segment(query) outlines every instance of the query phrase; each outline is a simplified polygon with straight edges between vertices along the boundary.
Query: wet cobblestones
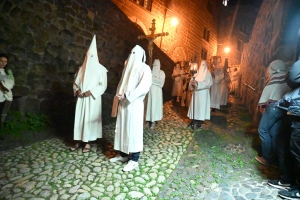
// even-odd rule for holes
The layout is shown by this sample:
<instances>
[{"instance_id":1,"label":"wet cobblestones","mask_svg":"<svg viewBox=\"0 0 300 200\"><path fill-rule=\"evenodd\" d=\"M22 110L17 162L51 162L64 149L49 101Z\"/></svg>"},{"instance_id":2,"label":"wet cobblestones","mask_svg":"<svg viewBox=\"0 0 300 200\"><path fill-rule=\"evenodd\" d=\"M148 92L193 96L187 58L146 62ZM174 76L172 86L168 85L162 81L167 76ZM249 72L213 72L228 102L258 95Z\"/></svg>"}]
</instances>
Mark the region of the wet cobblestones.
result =
<instances>
[{"instance_id":1,"label":"wet cobblestones","mask_svg":"<svg viewBox=\"0 0 300 200\"><path fill-rule=\"evenodd\" d=\"M92 150L85 154L80 150L73 152L69 151L70 144L66 144L63 140L58 138L50 139L28 146L0 152L0 199L35 200L48 199L52 200L61 199L114 199L119 200L130 199L219 199L226 200L235 199L239 200L248 199L280 199L277 195L278 190L269 187L266 183L269 177L276 175L276 171L259 165L254 161L254 157L257 153L252 147L253 138L243 133L250 120L237 98L231 96L229 105L213 113L211 121L204 122L203 129L192 130L186 127L188 122L185 109L173 102L167 102L164 106L164 119L156 125L154 130L148 129L144 130L144 150L141 155L138 168L131 172L122 173L123 163L110 163L109 158L113 157L118 153L113 150L114 123L104 127L104 138L92 144Z\"/></svg>"}]
</instances>

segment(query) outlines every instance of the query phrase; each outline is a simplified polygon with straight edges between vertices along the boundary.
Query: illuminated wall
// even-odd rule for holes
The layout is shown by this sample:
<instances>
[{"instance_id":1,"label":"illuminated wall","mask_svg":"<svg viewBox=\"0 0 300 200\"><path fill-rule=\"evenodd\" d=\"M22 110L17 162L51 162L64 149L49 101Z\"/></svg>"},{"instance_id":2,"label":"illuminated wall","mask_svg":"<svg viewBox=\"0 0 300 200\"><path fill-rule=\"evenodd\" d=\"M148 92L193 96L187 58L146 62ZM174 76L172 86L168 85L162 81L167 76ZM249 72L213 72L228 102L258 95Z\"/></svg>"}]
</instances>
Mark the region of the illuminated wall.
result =
<instances>
[{"instance_id":1,"label":"illuminated wall","mask_svg":"<svg viewBox=\"0 0 300 200\"><path fill-rule=\"evenodd\" d=\"M139 25L143 29L145 34L150 34L149 28L150 28L152 19L156 19L156 33L165 32L169 32L168 36L161 38L157 38L155 41L156 45L159 47L174 61L190 60L196 58L198 60L205 58L209 61L210 57L217 54L218 14L222 5L220 1L216 0L196 0L198 1L190 0L171 0L167 1L157 0L148 1L148 7L151 2L151 9L144 7L140 0L138 4L136 0L112 0L128 17L132 21ZM178 20L178 25L175 27L171 25L171 21L175 16Z\"/></svg>"}]
</instances>

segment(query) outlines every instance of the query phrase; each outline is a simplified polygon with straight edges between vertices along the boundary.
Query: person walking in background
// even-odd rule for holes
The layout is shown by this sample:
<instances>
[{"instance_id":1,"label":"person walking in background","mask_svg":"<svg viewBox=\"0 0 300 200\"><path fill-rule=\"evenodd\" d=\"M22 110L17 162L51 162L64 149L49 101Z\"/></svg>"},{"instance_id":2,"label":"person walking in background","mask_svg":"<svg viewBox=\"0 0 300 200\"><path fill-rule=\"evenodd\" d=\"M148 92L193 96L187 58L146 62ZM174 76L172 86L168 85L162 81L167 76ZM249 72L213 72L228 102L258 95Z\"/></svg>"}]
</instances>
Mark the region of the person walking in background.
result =
<instances>
[{"instance_id":1,"label":"person walking in background","mask_svg":"<svg viewBox=\"0 0 300 200\"><path fill-rule=\"evenodd\" d=\"M230 77L231 75L230 80L231 78L230 90L229 94L237 94L239 89L240 79L241 75L239 71L238 72L237 68L234 68L234 71L230 73Z\"/></svg>"},{"instance_id":2,"label":"person walking in background","mask_svg":"<svg viewBox=\"0 0 300 200\"><path fill-rule=\"evenodd\" d=\"M110 159L110 162L128 162L122 171L131 171L137 167L138 167L138 161L140 153L143 149L143 136L144 114L144 99L152 84L152 75L150 67L145 62L146 58L144 49L138 45L136 45L131 52L122 73L122 76L118 86L116 95L119 100L115 133L114 146L114 150L120 151L120 155ZM131 153L131 158L129 161L129 153Z\"/></svg>"},{"instance_id":3,"label":"person walking in background","mask_svg":"<svg viewBox=\"0 0 300 200\"><path fill-rule=\"evenodd\" d=\"M230 82L230 77L227 71L228 69L228 61L226 58L225 63L225 64L223 68L224 77L221 82L220 85L220 92L221 94L220 105L223 106L227 105L228 96L228 92L229 90L228 85Z\"/></svg>"},{"instance_id":4,"label":"person walking in background","mask_svg":"<svg viewBox=\"0 0 300 200\"><path fill-rule=\"evenodd\" d=\"M204 120L210 120L210 97L209 90L213 83L212 77L211 74L207 68L207 64L205 60L202 60L200 65L197 70L197 72L195 76L195 80L192 78L189 85L190 89L194 91L193 94L189 107L188 113L187 115L189 119L194 119L196 122L196 127L201 129L201 125ZM193 121L191 121L191 123L187 126L194 128L193 125Z\"/></svg>"},{"instance_id":5,"label":"person walking in background","mask_svg":"<svg viewBox=\"0 0 300 200\"><path fill-rule=\"evenodd\" d=\"M276 107L275 102L282 98L285 94L291 90L291 89L287 84L285 80L286 72L286 68L285 63L281 60L276 60L271 62L269 66L269 80L262 93L258 103L258 106L261 111L265 110L263 114L258 128L259 136L261 140L262 144L262 156L256 156L255 159L260 163L264 165L275 165L277 158L276 141L277 135L280 129L282 124L282 120L286 115L286 111Z\"/></svg>"},{"instance_id":6,"label":"person walking in background","mask_svg":"<svg viewBox=\"0 0 300 200\"><path fill-rule=\"evenodd\" d=\"M172 75L171 75L174 80L172 92L172 95L175 99L176 97L176 102L180 102L181 96L182 98L183 88L183 78L182 76L184 72L182 70L179 62L177 62L173 70L173 71Z\"/></svg>"},{"instance_id":7,"label":"person walking in background","mask_svg":"<svg viewBox=\"0 0 300 200\"><path fill-rule=\"evenodd\" d=\"M148 94L147 109L146 115L147 127L149 127L151 122L151 129L154 129L156 121L160 121L163 117L163 97L162 88L164 84L165 80L165 73L161 70L160 69L160 61L159 59L155 59L153 63L152 76L152 85L150 89Z\"/></svg>"},{"instance_id":8,"label":"person walking in background","mask_svg":"<svg viewBox=\"0 0 300 200\"><path fill-rule=\"evenodd\" d=\"M13 99L13 95L11 90L14 86L15 82L14 77L12 71L8 69L8 64L7 66L8 61L8 57L6 54L2 53L0 53L0 106L1 122L0 126L3 126L4 121L5 122L7 115L7 113L11 105Z\"/></svg>"},{"instance_id":9,"label":"person walking in background","mask_svg":"<svg viewBox=\"0 0 300 200\"><path fill-rule=\"evenodd\" d=\"M74 151L81 147L81 141L86 143L82 153L88 152L91 148L89 142L94 141L98 138L102 138L102 101L101 96L105 91L107 87L107 71L105 67L99 63L97 52L96 41L96 36L94 36L91 44L86 54L83 65L79 69L75 77L75 80L73 84L74 96L77 96L77 100L75 113L74 132L74 140L78 141L75 146L71 148L71 151Z\"/></svg>"},{"instance_id":10,"label":"person walking in background","mask_svg":"<svg viewBox=\"0 0 300 200\"><path fill-rule=\"evenodd\" d=\"M224 73L222 68L220 67L218 62L215 63L215 68L213 72L212 73L213 84L210 89L210 102L212 110L210 111L214 112L216 108L217 109L220 109L221 99L221 82L224 78Z\"/></svg>"}]
</instances>

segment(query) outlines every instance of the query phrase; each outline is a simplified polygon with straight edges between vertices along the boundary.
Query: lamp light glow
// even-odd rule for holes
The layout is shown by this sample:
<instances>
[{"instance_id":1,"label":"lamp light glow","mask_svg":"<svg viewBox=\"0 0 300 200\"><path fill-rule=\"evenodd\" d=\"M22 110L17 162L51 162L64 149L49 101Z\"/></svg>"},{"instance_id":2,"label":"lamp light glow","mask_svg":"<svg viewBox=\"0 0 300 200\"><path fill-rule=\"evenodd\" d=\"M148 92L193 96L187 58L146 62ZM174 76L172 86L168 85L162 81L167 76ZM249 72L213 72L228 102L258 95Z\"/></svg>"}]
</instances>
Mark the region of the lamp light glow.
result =
<instances>
[{"instance_id":1,"label":"lamp light glow","mask_svg":"<svg viewBox=\"0 0 300 200\"><path fill-rule=\"evenodd\" d=\"M230 52L230 48L229 47L225 47L224 51L225 53L229 53Z\"/></svg>"},{"instance_id":2,"label":"lamp light glow","mask_svg":"<svg viewBox=\"0 0 300 200\"><path fill-rule=\"evenodd\" d=\"M171 21L171 25L175 27L178 25L178 19L176 18L172 18Z\"/></svg>"}]
</instances>

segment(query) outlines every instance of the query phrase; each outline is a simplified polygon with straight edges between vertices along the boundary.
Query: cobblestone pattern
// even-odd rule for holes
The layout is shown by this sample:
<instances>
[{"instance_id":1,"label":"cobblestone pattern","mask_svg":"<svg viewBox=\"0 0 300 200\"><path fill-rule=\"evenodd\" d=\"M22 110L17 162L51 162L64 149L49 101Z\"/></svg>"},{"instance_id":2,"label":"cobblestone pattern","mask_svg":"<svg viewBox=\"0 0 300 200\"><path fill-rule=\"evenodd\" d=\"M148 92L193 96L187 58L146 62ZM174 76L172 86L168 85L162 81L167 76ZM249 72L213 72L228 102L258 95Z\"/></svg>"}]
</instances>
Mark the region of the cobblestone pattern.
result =
<instances>
[{"instance_id":1,"label":"cobblestone pattern","mask_svg":"<svg viewBox=\"0 0 300 200\"><path fill-rule=\"evenodd\" d=\"M176 168L166 181L157 198L167 200L172 199L185 200L196 199L214 200L218 199L227 200L251 200L280 199L277 195L278 190L267 185L267 180L278 177L278 173L277 169L270 168L259 165L254 159L257 154L256 150L252 148L254 140L258 137L256 130L254 137L245 133L249 126L251 119L244 105L242 105L240 99L234 96L230 96L228 106L222 107L221 109L211 113L211 121L206 121L203 125L203 129L195 129L194 136L187 150L183 155ZM188 121L186 117L186 108L180 108L180 104L174 103L173 110Z\"/></svg>"},{"instance_id":2,"label":"cobblestone pattern","mask_svg":"<svg viewBox=\"0 0 300 200\"><path fill-rule=\"evenodd\" d=\"M144 131L144 141L145 147L140 159L138 168L131 172L122 173L123 163L110 163L108 159L118 154L113 150L114 124L104 127L105 139L93 144L90 152L85 154L79 150L75 152L69 152L69 144L58 138L36 143L30 146L17 148L13 150L0 152L0 199L28 200L59 199L99 199L104 200L139 199L143 200L152 199L200 199L211 200L220 199L225 200L278 199L276 190L266 184L267 179L278 175L274 170L258 165L253 159L256 154L251 144L253 138L244 134L246 126L250 119L245 108L231 95L229 105L213 113L210 121L205 122L202 129L193 130L187 128L186 108L181 108L178 103L168 102L164 104L164 119L156 126L154 130L148 129Z\"/></svg>"},{"instance_id":3,"label":"cobblestone pattern","mask_svg":"<svg viewBox=\"0 0 300 200\"><path fill-rule=\"evenodd\" d=\"M24 148L17 148L13 150L0 152L0 172L0 187L1 185L0 199L49 199L53 200L58 199L133 199L156 199L156 196L165 181L175 168L181 156L192 139L192 132L181 128L185 126L185 122L182 120L168 108L170 106L166 106L165 119L153 130L146 130L144 134L144 150L139 161L139 168L131 172L127 173L122 172L123 165L119 163L110 163L108 158L116 152L101 152L97 144L93 144L91 151L84 155L81 150L74 152L70 152L68 147L61 139L53 139L33 144ZM113 143L114 135L114 124L104 127L105 138L110 145Z\"/></svg>"}]
</instances>

